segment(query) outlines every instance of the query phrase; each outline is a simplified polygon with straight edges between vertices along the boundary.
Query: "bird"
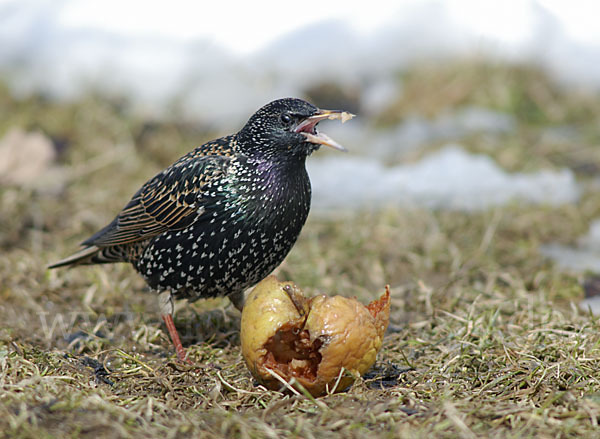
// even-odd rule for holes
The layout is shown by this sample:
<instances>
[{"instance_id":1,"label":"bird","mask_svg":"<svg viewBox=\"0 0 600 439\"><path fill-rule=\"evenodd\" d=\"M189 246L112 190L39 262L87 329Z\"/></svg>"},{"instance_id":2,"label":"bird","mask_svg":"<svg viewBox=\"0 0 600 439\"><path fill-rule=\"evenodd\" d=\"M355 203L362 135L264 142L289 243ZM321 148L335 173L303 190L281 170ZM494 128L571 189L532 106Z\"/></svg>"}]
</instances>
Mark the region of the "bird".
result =
<instances>
[{"instance_id":1,"label":"bird","mask_svg":"<svg viewBox=\"0 0 600 439\"><path fill-rule=\"evenodd\" d=\"M187 299L190 303L203 298L226 296L240 311L243 306L245 290L262 280L280 265L295 243L308 216L311 202L311 183L305 167L306 158L323 145L341 151L347 151L344 147L317 129L317 124L326 119L340 119L344 122L355 115L339 110L323 110L304 100L296 98L281 98L273 101L258 109L238 132L206 143L192 150L146 182L109 224L83 242L79 251L64 259L52 264L47 268L123 262L130 263L159 297L160 312L180 361L190 363L173 321L174 299Z\"/></svg>"}]
</instances>

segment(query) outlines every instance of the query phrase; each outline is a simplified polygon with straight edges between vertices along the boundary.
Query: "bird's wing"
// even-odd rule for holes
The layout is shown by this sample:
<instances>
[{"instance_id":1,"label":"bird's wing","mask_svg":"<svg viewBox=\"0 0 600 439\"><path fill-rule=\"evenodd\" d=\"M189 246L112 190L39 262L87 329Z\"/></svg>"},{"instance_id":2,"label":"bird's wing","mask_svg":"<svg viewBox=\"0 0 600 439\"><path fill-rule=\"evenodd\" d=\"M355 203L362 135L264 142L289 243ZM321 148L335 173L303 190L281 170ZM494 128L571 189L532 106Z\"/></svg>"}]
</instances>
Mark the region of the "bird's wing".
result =
<instances>
[{"instance_id":1,"label":"bird's wing","mask_svg":"<svg viewBox=\"0 0 600 439\"><path fill-rule=\"evenodd\" d=\"M125 244L146 240L169 230L179 230L189 226L197 220L203 212L202 198L208 184L212 180L220 178L226 171L231 158L223 155L204 155L202 150L196 149L150 180L135 194L131 200L110 224L82 243L82 245L89 246L93 245L101 247Z\"/></svg>"}]
</instances>

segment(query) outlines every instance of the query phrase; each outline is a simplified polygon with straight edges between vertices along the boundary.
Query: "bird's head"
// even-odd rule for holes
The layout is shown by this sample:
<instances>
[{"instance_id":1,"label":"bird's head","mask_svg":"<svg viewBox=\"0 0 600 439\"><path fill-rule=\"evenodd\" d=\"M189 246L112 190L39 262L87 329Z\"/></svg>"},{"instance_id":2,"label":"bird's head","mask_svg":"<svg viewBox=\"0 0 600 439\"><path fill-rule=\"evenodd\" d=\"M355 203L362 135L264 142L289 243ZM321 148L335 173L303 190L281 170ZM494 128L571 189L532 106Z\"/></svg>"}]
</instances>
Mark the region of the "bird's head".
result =
<instances>
[{"instance_id":1,"label":"bird's head","mask_svg":"<svg viewBox=\"0 0 600 439\"><path fill-rule=\"evenodd\" d=\"M342 151L347 151L344 147L323 133L317 132L317 124L324 119L341 119L343 123L354 115L340 110L322 110L303 100L295 98L285 98L270 102L254 113L239 133L240 139L245 152L251 155L257 154L269 157L285 157L303 159L323 145Z\"/></svg>"}]
</instances>

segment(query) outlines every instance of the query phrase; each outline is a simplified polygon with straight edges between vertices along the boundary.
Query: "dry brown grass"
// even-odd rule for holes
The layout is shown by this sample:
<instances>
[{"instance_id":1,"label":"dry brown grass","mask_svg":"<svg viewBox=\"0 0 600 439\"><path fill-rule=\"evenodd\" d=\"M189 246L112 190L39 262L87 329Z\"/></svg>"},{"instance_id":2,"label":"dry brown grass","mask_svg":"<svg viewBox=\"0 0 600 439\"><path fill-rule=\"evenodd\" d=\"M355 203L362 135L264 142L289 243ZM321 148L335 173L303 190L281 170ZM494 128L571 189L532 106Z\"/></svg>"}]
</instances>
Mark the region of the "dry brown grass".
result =
<instances>
[{"instance_id":1,"label":"dry brown grass","mask_svg":"<svg viewBox=\"0 0 600 439\"><path fill-rule=\"evenodd\" d=\"M588 176L581 176L586 191L580 204L558 208L511 206L477 214L390 209L332 217L312 216L292 253L278 271L280 277L294 280L308 292L353 295L366 302L378 296L388 282L392 288L391 324L375 368L346 392L314 400L270 391L256 385L242 362L238 337L239 315L224 299L179 306L176 320L195 366L179 365L156 312L155 296L145 291L144 283L126 264L47 272L45 265L73 251L77 243L111 219L138 186L169 159L212 135L183 124L156 125L152 137L141 135L147 125L128 116L118 105L93 97L74 103L61 105L34 99L22 103L0 93L0 105L12 111L0 124L0 132L16 125L39 129L68 142L61 159L67 179L54 186L33 189L0 187L0 389L0 435L14 437L336 437L543 438L596 437L600 415L600 322L574 305L582 296L579 277L560 272L538 254L537 246L548 241L573 242L600 212L600 201ZM553 88L551 95L567 121L577 117L586 134L582 139L589 163L600 163L592 148L598 137L598 105L580 114L571 100L576 98ZM527 150L520 131L503 139L518 156L533 155L537 167L545 163L544 147ZM477 73L470 64L464 67L467 77L485 84L486 78L511 76L498 65ZM408 96L419 97L436 78L434 74L406 82ZM551 123L545 120L524 121L521 129L534 135ZM525 74L521 80L530 85L539 80L539 73ZM152 143L156 137L169 146L169 155ZM562 146L561 157L572 158L579 153ZM482 102L463 98L436 105ZM436 107L424 99L422 111Z\"/></svg>"}]
</instances>

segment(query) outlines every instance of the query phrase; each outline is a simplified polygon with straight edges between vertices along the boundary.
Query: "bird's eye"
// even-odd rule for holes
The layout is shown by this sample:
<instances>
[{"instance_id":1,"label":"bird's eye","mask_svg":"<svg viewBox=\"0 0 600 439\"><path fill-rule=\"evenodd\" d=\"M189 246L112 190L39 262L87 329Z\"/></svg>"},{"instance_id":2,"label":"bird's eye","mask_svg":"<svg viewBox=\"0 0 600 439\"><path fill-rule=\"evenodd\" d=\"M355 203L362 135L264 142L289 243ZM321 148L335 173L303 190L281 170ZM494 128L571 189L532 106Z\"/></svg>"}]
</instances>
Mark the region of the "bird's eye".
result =
<instances>
[{"instance_id":1,"label":"bird's eye","mask_svg":"<svg viewBox=\"0 0 600 439\"><path fill-rule=\"evenodd\" d=\"M291 124L293 119L292 118L289 114L285 113L283 114L282 114L280 118L282 122L286 125L290 125Z\"/></svg>"}]
</instances>

